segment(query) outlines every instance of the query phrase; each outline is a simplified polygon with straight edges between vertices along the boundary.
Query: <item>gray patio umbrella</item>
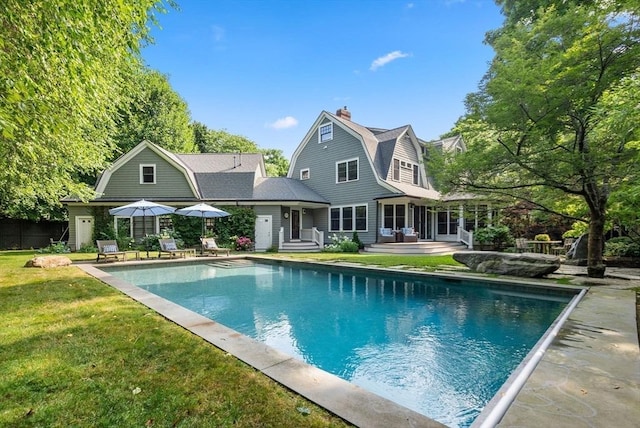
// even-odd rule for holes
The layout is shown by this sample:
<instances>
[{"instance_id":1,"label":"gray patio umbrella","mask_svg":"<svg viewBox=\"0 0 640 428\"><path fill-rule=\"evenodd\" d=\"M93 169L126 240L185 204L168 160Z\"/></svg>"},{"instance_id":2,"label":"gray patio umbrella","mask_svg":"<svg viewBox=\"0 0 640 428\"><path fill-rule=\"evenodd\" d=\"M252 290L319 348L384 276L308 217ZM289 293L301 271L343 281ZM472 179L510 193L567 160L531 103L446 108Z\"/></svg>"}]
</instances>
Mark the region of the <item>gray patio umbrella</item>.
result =
<instances>
[{"instance_id":1,"label":"gray patio umbrella","mask_svg":"<svg viewBox=\"0 0 640 428\"><path fill-rule=\"evenodd\" d=\"M133 217L143 217L143 234L146 235L146 217L149 216L153 217L173 213L175 208L142 199L142 200L116 208L109 209L109 213L113 215ZM149 256L147 248L147 259Z\"/></svg>"},{"instance_id":2,"label":"gray patio umbrella","mask_svg":"<svg viewBox=\"0 0 640 428\"><path fill-rule=\"evenodd\" d=\"M175 213L176 214L187 216L200 217L202 218L202 239L205 235L205 223L204 219L207 218L225 217L231 215L225 211L209 205L204 203L200 203L195 205L176 210Z\"/></svg>"}]
</instances>

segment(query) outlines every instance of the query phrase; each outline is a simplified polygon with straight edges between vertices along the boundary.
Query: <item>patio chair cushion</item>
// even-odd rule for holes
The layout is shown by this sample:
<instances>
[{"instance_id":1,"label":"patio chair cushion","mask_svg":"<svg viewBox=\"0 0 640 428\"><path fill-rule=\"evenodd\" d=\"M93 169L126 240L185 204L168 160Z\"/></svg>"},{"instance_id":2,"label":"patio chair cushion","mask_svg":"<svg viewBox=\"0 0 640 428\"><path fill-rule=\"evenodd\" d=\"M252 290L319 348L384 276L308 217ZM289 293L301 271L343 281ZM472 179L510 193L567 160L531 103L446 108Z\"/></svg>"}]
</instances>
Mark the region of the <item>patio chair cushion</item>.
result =
<instances>
[{"instance_id":1,"label":"patio chair cushion","mask_svg":"<svg viewBox=\"0 0 640 428\"><path fill-rule=\"evenodd\" d=\"M211 240L207 240L205 243L205 248L208 249L217 249L218 247L215 241Z\"/></svg>"},{"instance_id":2,"label":"patio chair cushion","mask_svg":"<svg viewBox=\"0 0 640 428\"><path fill-rule=\"evenodd\" d=\"M170 242L165 244L165 250L168 251L172 251L177 250L176 244L174 242Z\"/></svg>"},{"instance_id":3,"label":"patio chair cushion","mask_svg":"<svg viewBox=\"0 0 640 428\"><path fill-rule=\"evenodd\" d=\"M393 233L391 228L380 228L380 234L383 236L393 236Z\"/></svg>"},{"instance_id":4,"label":"patio chair cushion","mask_svg":"<svg viewBox=\"0 0 640 428\"><path fill-rule=\"evenodd\" d=\"M103 253L109 253L118 252L118 248L117 245L103 245L102 250Z\"/></svg>"}]
</instances>

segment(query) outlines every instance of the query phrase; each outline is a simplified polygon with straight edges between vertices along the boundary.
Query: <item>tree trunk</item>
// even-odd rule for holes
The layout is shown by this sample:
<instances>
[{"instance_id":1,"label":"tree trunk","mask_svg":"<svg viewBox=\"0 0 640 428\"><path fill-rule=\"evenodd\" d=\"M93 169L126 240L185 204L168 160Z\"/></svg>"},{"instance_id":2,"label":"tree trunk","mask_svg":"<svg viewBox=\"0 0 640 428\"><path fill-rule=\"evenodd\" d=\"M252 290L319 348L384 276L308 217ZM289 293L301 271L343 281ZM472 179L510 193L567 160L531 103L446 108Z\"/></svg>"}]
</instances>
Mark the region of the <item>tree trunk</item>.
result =
<instances>
[{"instance_id":1,"label":"tree trunk","mask_svg":"<svg viewBox=\"0 0 640 428\"><path fill-rule=\"evenodd\" d=\"M603 278L605 273L605 267L603 257L604 239L605 213L596 212L592 212L589 226L588 249L587 276L593 278Z\"/></svg>"}]
</instances>

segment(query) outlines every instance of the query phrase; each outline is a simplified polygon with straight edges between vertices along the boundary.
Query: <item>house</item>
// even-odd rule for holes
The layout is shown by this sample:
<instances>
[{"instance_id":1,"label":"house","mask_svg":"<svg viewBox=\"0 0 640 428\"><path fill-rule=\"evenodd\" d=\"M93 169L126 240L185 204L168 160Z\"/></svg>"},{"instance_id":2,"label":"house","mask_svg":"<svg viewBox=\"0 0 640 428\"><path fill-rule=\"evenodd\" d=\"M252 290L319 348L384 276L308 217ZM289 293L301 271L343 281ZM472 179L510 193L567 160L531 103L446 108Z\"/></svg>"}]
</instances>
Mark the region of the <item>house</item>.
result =
<instances>
[{"instance_id":1,"label":"house","mask_svg":"<svg viewBox=\"0 0 640 428\"><path fill-rule=\"evenodd\" d=\"M310 249L319 249L336 233L351 237L356 231L361 242L369 245L379 241L381 227L399 232L404 228L414 228L418 241L438 241L471 243L472 237L466 232L482 226L489 213L487 205L478 205L470 195L443 196L435 189L424 163L424 155L429 147L439 150L465 151L464 143L459 136L432 142L420 141L409 124L392 129L366 127L351 121L351 113L344 107L335 113L321 112L293 154L287 177L267 177L262 154L174 154L146 140L114 162L99 178L96 185L97 197L87 203L71 198L63 200L69 211L69 244L74 250L91 241L93 228L93 207L113 207L123 205L143 198L178 208L202 202L221 207L232 205L250 207L257 215L255 235L256 250L265 250L271 247L287 250L295 243L311 243ZM156 217L151 220L143 218L114 218L128 225L131 236L138 238L164 229L168 217Z\"/></svg>"},{"instance_id":2,"label":"house","mask_svg":"<svg viewBox=\"0 0 640 428\"><path fill-rule=\"evenodd\" d=\"M174 154L148 141L144 141L119 158L101 174L96 184L97 197L86 203L74 198L66 198L63 202L67 206L69 215L69 245L73 251L85 244L91 244L94 219L93 207L114 207L144 199L179 208L202 202L217 206L250 206L257 214L255 244L256 250L265 250L272 246L279 246L285 231L289 231L292 224L299 235L301 228L307 228L319 247L324 238L311 228L314 223L313 215L317 210L325 211L329 202L300 181L281 177L267 177L262 154L237 153L233 154ZM125 221L130 225L131 236L138 238L147 233L157 233L163 229L169 217L133 218L116 218L114 222Z\"/></svg>"},{"instance_id":3,"label":"house","mask_svg":"<svg viewBox=\"0 0 640 428\"><path fill-rule=\"evenodd\" d=\"M324 111L318 117L292 156L288 177L299 180L329 202L329 208L315 217L319 229L330 233L340 233L350 235L355 231L362 242L368 244L378 242L380 227L395 230L409 227L414 228L420 240L457 242L463 240L457 226L477 228L475 203L466 198L444 197L435 189L432 178L428 175L424 162L424 154L430 145L439 150L464 151L465 147L461 137L454 137L431 143L418 139L411 126L407 125L392 129L384 129L361 126L351 120L351 113L346 107L340 109L334 114Z\"/></svg>"}]
</instances>

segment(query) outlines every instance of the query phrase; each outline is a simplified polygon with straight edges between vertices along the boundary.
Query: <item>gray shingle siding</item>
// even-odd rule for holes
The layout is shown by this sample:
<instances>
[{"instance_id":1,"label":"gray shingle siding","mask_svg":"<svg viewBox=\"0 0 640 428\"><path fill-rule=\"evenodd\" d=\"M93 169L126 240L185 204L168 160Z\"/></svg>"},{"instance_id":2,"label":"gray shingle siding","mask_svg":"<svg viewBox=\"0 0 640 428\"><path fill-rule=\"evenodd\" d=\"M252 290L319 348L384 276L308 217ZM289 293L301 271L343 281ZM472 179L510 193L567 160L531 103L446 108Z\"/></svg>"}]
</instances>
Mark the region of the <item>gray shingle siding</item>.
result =
<instances>
[{"instance_id":1,"label":"gray shingle siding","mask_svg":"<svg viewBox=\"0 0 640 428\"><path fill-rule=\"evenodd\" d=\"M176 197L180 198L195 197L183 173L174 166L149 149L145 149L127 163L113 172L106 186L102 198L169 198ZM140 184L140 164L155 164L156 172L156 184Z\"/></svg>"},{"instance_id":2,"label":"gray shingle siding","mask_svg":"<svg viewBox=\"0 0 640 428\"><path fill-rule=\"evenodd\" d=\"M331 201L332 206L368 205L368 232L358 231L359 237L366 242L374 242L377 223L376 202L372 200L380 194L390 192L376 182L376 172L372 169L362 144L358 139L346 131L338 124L334 122L333 131L333 140L318 144L317 131L312 134L309 141L298 155L296 162L292 170L292 177L296 179L300 178L300 170L308 168L310 172L310 178L302 182L308 186L326 199ZM336 163L354 158L358 158L358 181L336 183ZM315 216L316 224L320 229L325 231L325 236L330 235L328 209L324 209L324 215ZM349 231L344 233L350 236L353 232Z\"/></svg>"}]
</instances>

